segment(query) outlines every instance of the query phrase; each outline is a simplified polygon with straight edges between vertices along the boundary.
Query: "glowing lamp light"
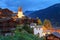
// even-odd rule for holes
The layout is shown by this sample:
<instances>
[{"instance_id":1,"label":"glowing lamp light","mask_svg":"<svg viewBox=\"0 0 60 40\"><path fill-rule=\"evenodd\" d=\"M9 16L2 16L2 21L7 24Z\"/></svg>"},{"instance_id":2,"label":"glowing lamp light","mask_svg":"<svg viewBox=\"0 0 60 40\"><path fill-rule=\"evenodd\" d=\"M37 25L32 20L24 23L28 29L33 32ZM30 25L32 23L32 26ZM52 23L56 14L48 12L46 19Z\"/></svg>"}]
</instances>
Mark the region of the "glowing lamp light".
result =
<instances>
[{"instance_id":1,"label":"glowing lamp light","mask_svg":"<svg viewBox=\"0 0 60 40\"><path fill-rule=\"evenodd\" d=\"M48 34L51 34L49 31Z\"/></svg>"},{"instance_id":2,"label":"glowing lamp light","mask_svg":"<svg viewBox=\"0 0 60 40\"><path fill-rule=\"evenodd\" d=\"M43 36L47 35L45 34L47 33L43 33Z\"/></svg>"}]
</instances>

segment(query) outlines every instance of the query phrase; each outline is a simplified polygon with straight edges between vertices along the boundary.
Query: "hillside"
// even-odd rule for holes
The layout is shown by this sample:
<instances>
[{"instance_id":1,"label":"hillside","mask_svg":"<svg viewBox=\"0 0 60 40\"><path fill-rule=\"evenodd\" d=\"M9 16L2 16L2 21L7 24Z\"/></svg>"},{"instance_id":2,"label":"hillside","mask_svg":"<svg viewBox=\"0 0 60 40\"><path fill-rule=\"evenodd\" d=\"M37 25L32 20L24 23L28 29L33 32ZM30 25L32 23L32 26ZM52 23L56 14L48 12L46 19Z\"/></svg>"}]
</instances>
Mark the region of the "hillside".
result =
<instances>
[{"instance_id":1,"label":"hillside","mask_svg":"<svg viewBox=\"0 0 60 40\"><path fill-rule=\"evenodd\" d=\"M52 23L54 26L60 26L59 23L60 25L60 3L56 4L45 9L39 10L34 12L29 15L29 17L35 18L38 17L43 21L45 19L49 19Z\"/></svg>"}]
</instances>

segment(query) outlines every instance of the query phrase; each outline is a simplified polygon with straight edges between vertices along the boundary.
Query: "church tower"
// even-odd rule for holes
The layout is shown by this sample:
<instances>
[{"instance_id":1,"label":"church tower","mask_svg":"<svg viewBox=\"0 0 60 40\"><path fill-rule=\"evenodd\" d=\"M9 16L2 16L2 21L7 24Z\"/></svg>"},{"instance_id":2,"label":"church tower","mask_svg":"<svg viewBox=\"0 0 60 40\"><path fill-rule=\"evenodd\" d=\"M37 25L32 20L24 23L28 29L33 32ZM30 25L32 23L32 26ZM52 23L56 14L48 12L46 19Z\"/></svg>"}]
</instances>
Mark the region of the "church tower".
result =
<instances>
[{"instance_id":1,"label":"church tower","mask_svg":"<svg viewBox=\"0 0 60 40\"><path fill-rule=\"evenodd\" d=\"M18 10L18 18L22 18L24 15L22 11L22 8L19 7Z\"/></svg>"}]
</instances>

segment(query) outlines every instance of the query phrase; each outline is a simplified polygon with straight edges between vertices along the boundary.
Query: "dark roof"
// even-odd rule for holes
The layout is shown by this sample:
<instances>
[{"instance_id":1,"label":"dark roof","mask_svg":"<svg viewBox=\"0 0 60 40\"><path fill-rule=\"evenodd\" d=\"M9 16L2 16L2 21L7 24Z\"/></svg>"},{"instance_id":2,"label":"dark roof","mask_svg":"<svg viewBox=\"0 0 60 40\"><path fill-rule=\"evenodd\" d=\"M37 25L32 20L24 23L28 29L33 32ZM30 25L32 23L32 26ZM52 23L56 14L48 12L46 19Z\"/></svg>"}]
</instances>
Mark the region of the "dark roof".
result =
<instances>
[{"instance_id":1,"label":"dark roof","mask_svg":"<svg viewBox=\"0 0 60 40\"><path fill-rule=\"evenodd\" d=\"M60 33L56 32L51 33L53 34L46 35L47 37L51 35L53 35L59 38L60 38Z\"/></svg>"},{"instance_id":2,"label":"dark roof","mask_svg":"<svg viewBox=\"0 0 60 40\"><path fill-rule=\"evenodd\" d=\"M52 34L60 38L60 33L56 32L53 32Z\"/></svg>"},{"instance_id":3,"label":"dark roof","mask_svg":"<svg viewBox=\"0 0 60 40\"><path fill-rule=\"evenodd\" d=\"M10 10L6 8L1 10L4 12L8 12L12 14L13 12Z\"/></svg>"}]
</instances>

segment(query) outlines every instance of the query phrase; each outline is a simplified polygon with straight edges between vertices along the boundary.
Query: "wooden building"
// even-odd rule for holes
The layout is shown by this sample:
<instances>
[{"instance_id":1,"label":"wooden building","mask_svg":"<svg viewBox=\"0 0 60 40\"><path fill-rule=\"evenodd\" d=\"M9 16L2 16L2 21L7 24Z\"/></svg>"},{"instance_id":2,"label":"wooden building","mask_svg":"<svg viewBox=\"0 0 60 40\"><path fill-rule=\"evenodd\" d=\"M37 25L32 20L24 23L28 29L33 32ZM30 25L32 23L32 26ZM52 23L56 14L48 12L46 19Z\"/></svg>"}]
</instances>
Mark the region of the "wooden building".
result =
<instances>
[{"instance_id":1,"label":"wooden building","mask_svg":"<svg viewBox=\"0 0 60 40\"><path fill-rule=\"evenodd\" d=\"M8 9L1 9L0 7L0 33L5 35L5 33L9 33L10 32L15 28L16 28L16 25L19 24L29 24L33 22L33 23L36 22L37 24L37 20L36 19L32 19L31 17L31 19L25 16L23 17L22 18L23 14L22 9L20 8L18 9L18 13L15 13L11 11ZM20 16L20 14L21 14L21 15Z\"/></svg>"},{"instance_id":2,"label":"wooden building","mask_svg":"<svg viewBox=\"0 0 60 40\"><path fill-rule=\"evenodd\" d=\"M60 33L55 32L49 35L46 35L46 40L60 40Z\"/></svg>"},{"instance_id":3,"label":"wooden building","mask_svg":"<svg viewBox=\"0 0 60 40\"><path fill-rule=\"evenodd\" d=\"M17 22L13 20L15 19L11 18L15 16L11 16L14 14L14 13L8 9L0 9L0 34L6 35L4 34L7 33L11 32L11 28L12 29L16 27L16 23L14 22ZM16 17L18 16L14 15L16 16Z\"/></svg>"}]
</instances>

